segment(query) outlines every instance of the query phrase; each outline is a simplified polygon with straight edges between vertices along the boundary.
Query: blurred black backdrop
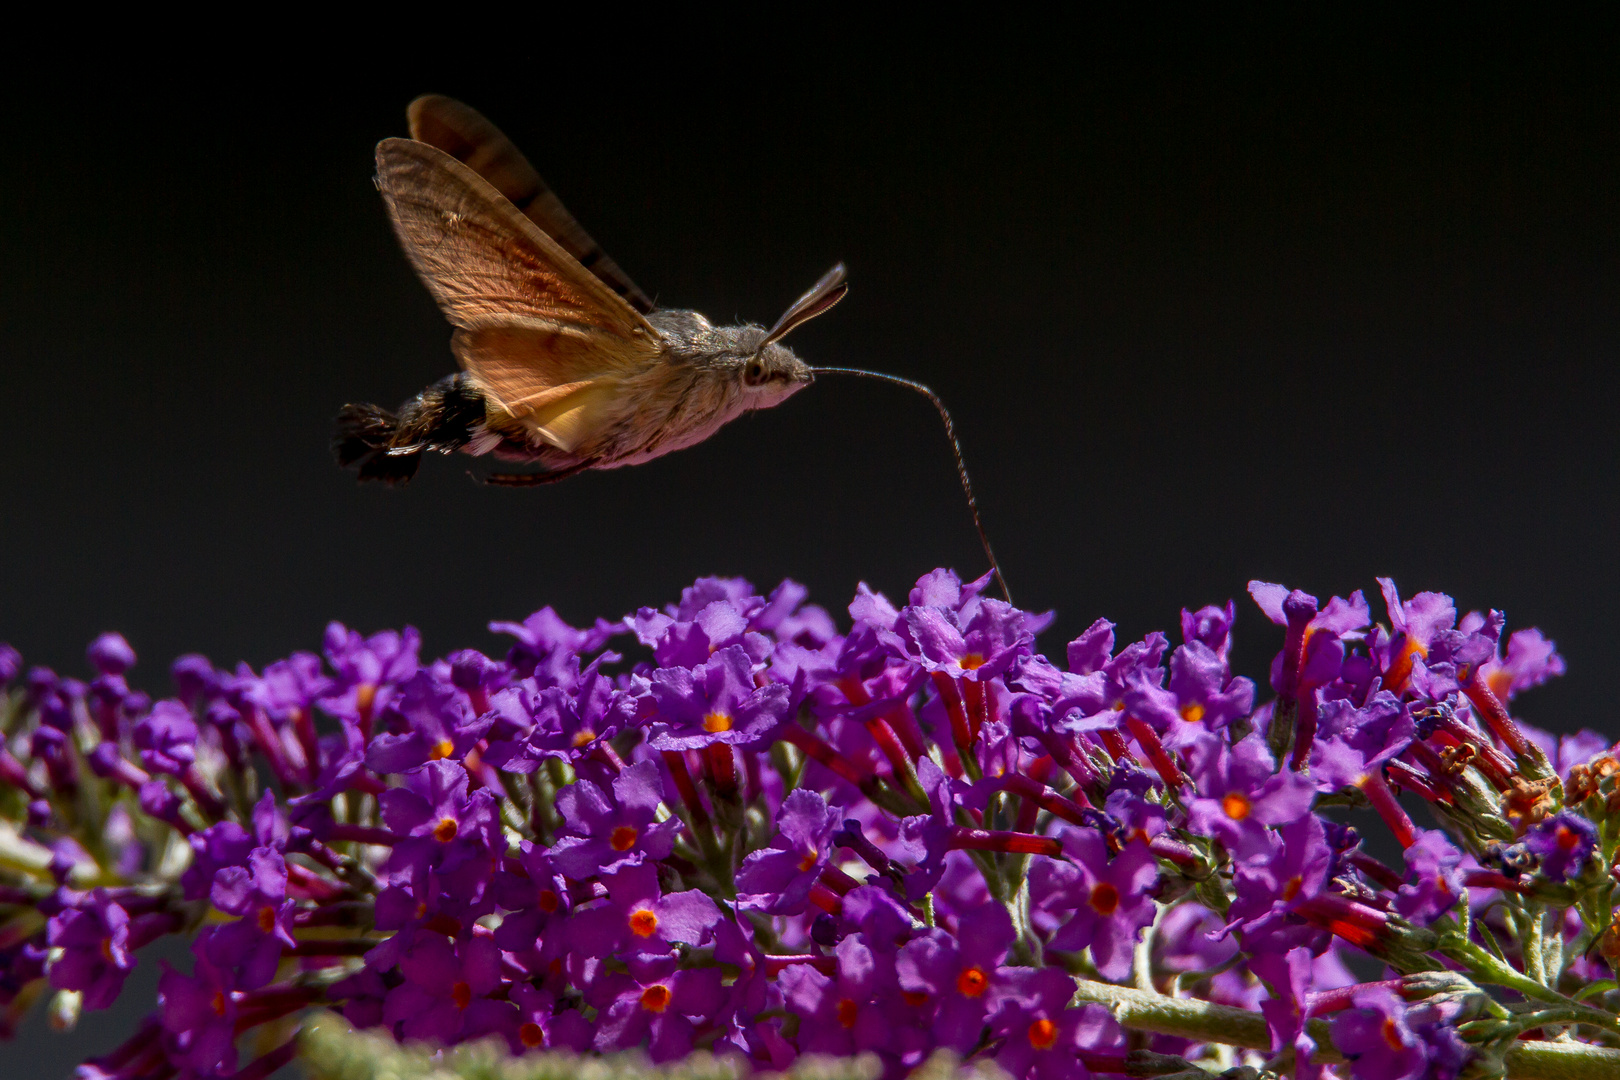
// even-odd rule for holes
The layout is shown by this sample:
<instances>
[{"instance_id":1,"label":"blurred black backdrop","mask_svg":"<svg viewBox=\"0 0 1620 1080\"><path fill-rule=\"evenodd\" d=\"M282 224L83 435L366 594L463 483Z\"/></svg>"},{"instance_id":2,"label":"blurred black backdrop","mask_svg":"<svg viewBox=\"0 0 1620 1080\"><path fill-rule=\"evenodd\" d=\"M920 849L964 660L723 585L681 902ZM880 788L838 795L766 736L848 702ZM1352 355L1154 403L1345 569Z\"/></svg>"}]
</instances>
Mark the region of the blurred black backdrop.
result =
<instances>
[{"instance_id":1,"label":"blurred black backdrop","mask_svg":"<svg viewBox=\"0 0 1620 1080\"><path fill-rule=\"evenodd\" d=\"M1175 624L1178 608L1239 597L1237 665L1260 681L1280 638L1242 595L1250 577L1284 582L1327 598L1393 575L1406 592L1436 588L1556 637L1571 674L1518 704L1536 724L1614 730L1608 679L1619 637L1616 363L1620 348L1620 38L1614 23L1552 25L1489 15L1277 23L1257 16L1190 19L1165 13L1075 26L940 24L885 31L861 17L819 28L695 17L566 27L538 13L521 25L426 25L405 51L383 39L309 47L265 39L200 56L143 44L10 66L0 200L0 523L0 634L32 661L82 675L84 644L101 629L121 629L142 656L133 681L165 694L167 661L187 650L257 664L318 643L325 622L421 628L428 652L501 645L483 627L550 603L576 624L668 601L699 574L743 574L765 589L791 575L838 614L861 579L899 598L917 575L943 563L975 576L984 566L937 421L921 398L867 382L825 380L778 409L743 418L697 449L531 492L481 489L463 458L431 460L406 490L362 489L328 459L330 418L345 401L397 402L453 368L446 326L396 247L370 176L373 143L404 131L403 106L425 90L461 96L505 128L599 241L662 304L767 323L837 258L850 265L851 297L792 342L811 363L870 366L930 382L954 409L992 536L1019 604L1060 613L1042 645L1051 652L1100 614L1118 621L1123 640ZM119 1017L52 1044L34 1021L24 1047L42 1077L121 1038L131 1020Z\"/></svg>"}]
</instances>

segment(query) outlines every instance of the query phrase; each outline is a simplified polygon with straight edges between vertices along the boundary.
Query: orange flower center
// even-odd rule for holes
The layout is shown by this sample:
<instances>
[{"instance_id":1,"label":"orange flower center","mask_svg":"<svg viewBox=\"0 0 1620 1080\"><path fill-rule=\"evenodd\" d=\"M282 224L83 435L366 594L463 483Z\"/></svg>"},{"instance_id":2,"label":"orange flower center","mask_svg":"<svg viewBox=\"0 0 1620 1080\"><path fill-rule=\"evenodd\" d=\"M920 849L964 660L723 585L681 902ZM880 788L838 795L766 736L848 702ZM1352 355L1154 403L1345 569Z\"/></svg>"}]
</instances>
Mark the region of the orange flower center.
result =
<instances>
[{"instance_id":1,"label":"orange flower center","mask_svg":"<svg viewBox=\"0 0 1620 1080\"><path fill-rule=\"evenodd\" d=\"M1204 718L1206 710L1201 703L1194 702L1181 707L1180 714L1183 720L1190 723L1198 723Z\"/></svg>"},{"instance_id":2,"label":"orange flower center","mask_svg":"<svg viewBox=\"0 0 1620 1080\"><path fill-rule=\"evenodd\" d=\"M987 659L982 654L976 653L968 653L960 659L959 666L965 670L975 670L983 666Z\"/></svg>"},{"instance_id":3,"label":"orange flower center","mask_svg":"<svg viewBox=\"0 0 1620 1080\"><path fill-rule=\"evenodd\" d=\"M1247 796L1239 792L1230 792L1222 799L1222 807L1227 816L1233 820L1240 821L1248 817L1251 811L1251 802Z\"/></svg>"},{"instance_id":4,"label":"orange flower center","mask_svg":"<svg viewBox=\"0 0 1620 1080\"><path fill-rule=\"evenodd\" d=\"M572 744L574 748L579 748L585 746L596 738L595 732L587 728L581 730L575 734L572 740Z\"/></svg>"},{"instance_id":5,"label":"orange flower center","mask_svg":"<svg viewBox=\"0 0 1620 1080\"><path fill-rule=\"evenodd\" d=\"M112 942L110 937L104 937L100 943L100 952L105 961L109 963L115 962L112 951Z\"/></svg>"},{"instance_id":6,"label":"orange flower center","mask_svg":"<svg viewBox=\"0 0 1620 1080\"><path fill-rule=\"evenodd\" d=\"M928 1002L928 993L916 991L902 991L902 997L905 1003L913 1007L920 1007Z\"/></svg>"},{"instance_id":7,"label":"orange flower center","mask_svg":"<svg viewBox=\"0 0 1620 1080\"><path fill-rule=\"evenodd\" d=\"M538 905L542 911L549 914L555 912L560 905L560 897L553 889L542 889L539 894Z\"/></svg>"},{"instance_id":8,"label":"orange flower center","mask_svg":"<svg viewBox=\"0 0 1620 1080\"><path fill-rule=\"evenodd\" d=\"M464 981L457 981L452 985L450 995L452 1001L458 1010L466 1009L472 1000L472 992L469 985Z\"/></svg>"},{"instance_id":9,"label":"orange flower center","mask_svg":"<svg viewBox=\"0 0 1620 1080\"><path fill-rule=\"evenodd\" d=\"M266 905L260 908L257 914L257 924L262 933L269 934L276 928L277 914L274 908Z\"/></svg>"},{"instance_id":10,"label":"orange flower center","mask_svg":"<svg viewBox=\"0 0 1620 1080\"><path fill-rule=\"evenodd\" d=\"M629 927L637 935L643 937L650 937L658 928L658 917L648 909L641 909L632 913L629 919Z\"/></svg>"},{"instance_id":11,"label":"orange flower center","mask_svg":"<svg viewBox=\"0 0 1620 1080\"><path fill-rule=\"evenodd\" d=\"M227 1000L223 991L216 991L211 1001L211 1006L216 1015L223 1017L225 1014L227 1006Z\"/></svg>"},{"instance_id":12,"label":"orange flower center","mask_svg":"<svg viewBox=\"0 0 1620 1080\"><path fill-rule=\"evenodd\" d=\"M429 760L440 760L448 758L454 753L454 746L452 741L446 738L440 740L434 744L429 753Z\"/></svg>"},{"instance_id":13,"label":"orange flower center","mask_svg":"<svg viewBox=\"0 0 1620 1080\"><path fill-rule=\"evenodd\" d=\"M1566 826L1560 825L1557 830L1556 839L1558 846L1565 851L1571 851L1580 843L1580 834Z\"/></svg>"},{"instance_id":14,"label":"orange flower center","mask_svg":"<svg viewBox=\"0 0 1620 1080\"><path fill-rule=\"evenodd\" d=\"M982 969L976 966L970 966L962 971L958 977L957 984L959 992L968 997L977 997L983 994L988 985L988 977Z\"/></svg>"},{"instance_id":15,"label":"orange flower center","mask_svg":"<svg viewBox=\"0 0 1620 1080\"><path fill-rule=\"evenodd\" d=\"M845 997L839 1001L836 1008L837 1021L846 1029L853 1027L857 1020L859 1007L855 1001Z\"/></svg>"},{"instance_id":16,"label":"orange flower center","mask_svg":"<svg viewBox=\"0 0 1620 1080\"><path fill-rule=\"evenodd\" d=\"M1283 892L1283 899L1287 902L1293 901L1299 894L1302 890L1303 884L1302 876L1297 875L1289 879L1285 886Z\"/></svg>"},{"instance_id":17,"label":"orange flower center","mask_svg":"<svg viewBox=\"0 0 1620 1080\"><path fill-rule=\"evenodd\" d=\"M660 984L655 984L646 988L641 995L640 1002L643 1008L654 1013L662 1013L667 1007L671 999L671 993L667 986Z\"/></svg>"},{"instance_id":18,"label":"orange flower center","mask_svg":"<svg viewBox=\"0 0 1620 1080\"><path fill-rule=\"evenodd\" d=\"M456 837L458 830L458 825L454 818L444 817L433 829L432 834L435 839L442 843L448 843Z\"/></svg>"},{"instance_id":19,"label":"orange flower center","mask_svg":"<svg viewBox=\"0 0 1620 1080\"><path fill-rule=\"evenodd\" d=\"M538 1023L530 1021L520 1026L518 1033L519 1038L525 1047L530 1048L541 1047L544 1043L544 1031Z\"/></svg>"},{"instance_id":20,"label":"orange flower center","mask_svg":"<svg viewBox=\"0 0 1620 1080\"><path fill-rule=\"evenodd\" d=\"M1089 899L1089 903L1098 914L1106 917L1114 913L1119 906L1120 896L1116 887L1109 882L1101 882L1092 889Z\"/></svg>"},{"instance_id":21,"label":"orange flower center","mask_svg":"<svg viewBox=\"0 0 1620 1080\"><path fill-rule=\"evenodd\" d=\"M638 837L638 832L636 828L629 825L621 825L614 828L610 835L610 845L615 851L625 852L635 845Z\"/></svg>"},{"instance_id":22,"label":"orange flower center","mask_svg":"<svg viewBox=\"0 0 1620 1080\"><path fill-rule=\"evenodd\" d=\"M1048 1049L1055 1043L1057 1034L1057 1027L1050 1019L1040 1018L1031 1023L1028 1029L1028 1040L1034 1048L1042 1050Z\"/></svg>"},{"instance_id":23,"label":"orange flower center","mask_svg":"<svg viewBox=\"0 0 1620 1080\"><path fill-rule=\"evenodd\" d=\"M818 856L816 852L807 852L801 860L799 864L799 871L804 872L809 871L817 862Z\"/></svg>"},{"instance_id":24,"label":"orange flower center","mask_svg":"<svg viewBox=\"0 0 1620 1080\"><path fill-rule=\"evenodd\" d=\"M733 725L732 719L729 715L718 712L711 712L704 717L703 724L705 731L712 733L721 733L731 730Z\"/></svg>"},{"instance_id":25,"label":"orange flower center","mask_svg":"<svg viewBox=\"0 0 1620 1080\"><path fill-rule=\"evenodd\" d=\"M1401 1038L1400 1033L1393 1017L1384 1019L1381 1029L1382 1036L1391 1049L1398 1051L1404 1049L1404 1044Z\"/></svg>"}]
</instances>

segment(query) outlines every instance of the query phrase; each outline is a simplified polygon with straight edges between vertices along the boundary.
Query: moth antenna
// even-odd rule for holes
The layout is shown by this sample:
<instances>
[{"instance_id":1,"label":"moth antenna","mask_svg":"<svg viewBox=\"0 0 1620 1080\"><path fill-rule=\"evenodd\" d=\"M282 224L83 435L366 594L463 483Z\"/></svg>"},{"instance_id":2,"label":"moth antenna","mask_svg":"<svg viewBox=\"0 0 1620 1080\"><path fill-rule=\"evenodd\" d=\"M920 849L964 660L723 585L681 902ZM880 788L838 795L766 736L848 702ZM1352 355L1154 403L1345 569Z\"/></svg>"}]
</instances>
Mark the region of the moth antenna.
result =
<instances>
[{"instance_id":1,"label":"moth antenna","mask_svg":"<svg viewBox=\"0 0 1620 1080\"><path fill-rule=\"evenodd\" d=\"M797 327L826 312L838 303L848 291L846 267L841 261L825 274L781 316L758 346L760 350L784 337Z\"/></svg>"},{"instance_id":2,"label":"moth antenna","mask_svg":"<svg viewBox=\"0 0 1620 1080\"><path fill-rule=\"evenodd\" d=\"M1010 593L981 518L953 421L944 403L933 390L920 382L892 375L860 369L833 367L814 367L810 369L814 375L832 374L860 376L908 388L925 396L933 405L942 419L947 436L951 444L960 481L984 552L1005 600L1011 605Z\"/></svg>"}]
</instances>

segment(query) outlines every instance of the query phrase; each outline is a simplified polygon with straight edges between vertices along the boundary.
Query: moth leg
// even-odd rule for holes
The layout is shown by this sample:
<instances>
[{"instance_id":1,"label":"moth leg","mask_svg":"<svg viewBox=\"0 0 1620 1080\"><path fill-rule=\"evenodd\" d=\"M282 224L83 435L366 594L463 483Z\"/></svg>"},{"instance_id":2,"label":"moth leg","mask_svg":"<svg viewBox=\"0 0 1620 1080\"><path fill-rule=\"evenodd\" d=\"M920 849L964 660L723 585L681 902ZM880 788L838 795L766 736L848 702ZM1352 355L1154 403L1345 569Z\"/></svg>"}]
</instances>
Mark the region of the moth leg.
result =
<instances>
[{"instance_id":1,"label":"moth leg","mask_svg":"<svg viewBox=\"0 0 1620 1080\"><path fill-rule=\"evenodd\" d=\"M486 485L514 487L533 487L558 482L591 467L595 463L593 459L587 459L564 467L546 472L532 473L497 473L484 476L483 481Z\"/></svg>"}]
</instances>

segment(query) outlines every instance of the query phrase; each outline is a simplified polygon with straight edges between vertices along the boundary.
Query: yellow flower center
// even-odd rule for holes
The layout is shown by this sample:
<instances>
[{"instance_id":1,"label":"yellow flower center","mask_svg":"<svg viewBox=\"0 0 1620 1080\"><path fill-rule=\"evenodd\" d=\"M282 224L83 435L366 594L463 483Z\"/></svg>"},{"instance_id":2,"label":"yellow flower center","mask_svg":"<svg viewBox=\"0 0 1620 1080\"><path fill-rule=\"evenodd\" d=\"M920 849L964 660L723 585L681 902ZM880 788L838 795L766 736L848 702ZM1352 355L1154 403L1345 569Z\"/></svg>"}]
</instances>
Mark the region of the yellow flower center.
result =
<instances>
[{"instance_id":1,"label":"yellow flower center","mask_svg":"<svg viewBox=\"0 0 1620 1080\"><path fill-rule=\"evenodd\" d=\"M733 720L729 715L718 712L711 712L704 717L703 724L705 731L712 733L721 733L731 730L733 726Z\"/></svg>"}]
</instances>

